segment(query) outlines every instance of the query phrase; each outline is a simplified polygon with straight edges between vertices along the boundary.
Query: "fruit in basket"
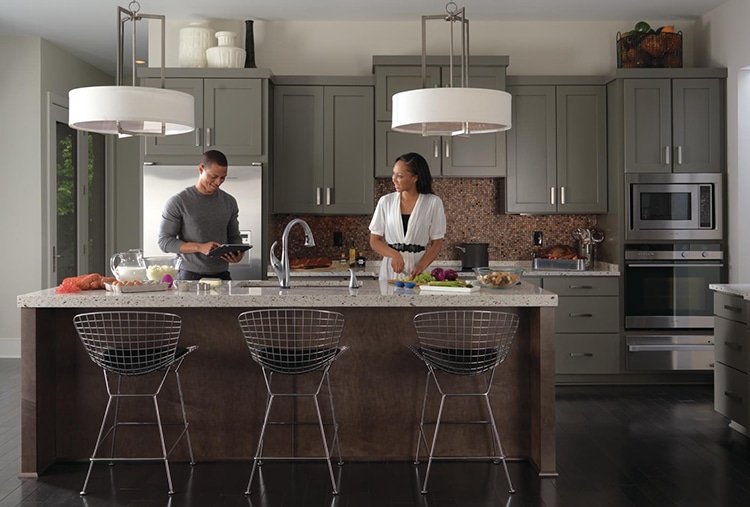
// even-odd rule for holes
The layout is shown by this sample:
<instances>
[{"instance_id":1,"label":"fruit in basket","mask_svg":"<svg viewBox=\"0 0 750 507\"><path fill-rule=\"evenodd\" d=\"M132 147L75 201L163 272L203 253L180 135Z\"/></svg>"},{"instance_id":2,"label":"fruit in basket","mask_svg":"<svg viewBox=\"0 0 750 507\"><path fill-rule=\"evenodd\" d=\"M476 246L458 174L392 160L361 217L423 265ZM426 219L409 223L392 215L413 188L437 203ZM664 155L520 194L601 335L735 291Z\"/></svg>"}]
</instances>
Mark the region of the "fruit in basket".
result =
<instances>
[{"instance_id":1,"label":"fruit in basket","mask_svg":"<svg viewBox=\"0 0 750 507\"><path fill-rule=\"evenodd\" d=\"M651 34L644 37L640 44L640 48L654 58L660 58L664 55L666 48L664 38L655 34Z\"/></svg>"},{"instance_id":2,"label":"fruit in basket","mask_svg":"<svg viewBox=\"0 0 750 507\"><path fill-rule=\"evenodd\" d=\"M634 31L638 33L648 33L651 29L650 25L647 22L643 21L639 21L639 22L635 24Z\"/></svg>"},{"instance_id":3,"label":"fruit in basket","mask_svg":"<svg viewBox=\"0 0 750 507\"><path fill-rule=\"evenodd\" d=\"M668 26L661 27L661 32L666 33L671 33L675 32L675 27L672 25L666 25Z\"/></svg>"}]
</instances>

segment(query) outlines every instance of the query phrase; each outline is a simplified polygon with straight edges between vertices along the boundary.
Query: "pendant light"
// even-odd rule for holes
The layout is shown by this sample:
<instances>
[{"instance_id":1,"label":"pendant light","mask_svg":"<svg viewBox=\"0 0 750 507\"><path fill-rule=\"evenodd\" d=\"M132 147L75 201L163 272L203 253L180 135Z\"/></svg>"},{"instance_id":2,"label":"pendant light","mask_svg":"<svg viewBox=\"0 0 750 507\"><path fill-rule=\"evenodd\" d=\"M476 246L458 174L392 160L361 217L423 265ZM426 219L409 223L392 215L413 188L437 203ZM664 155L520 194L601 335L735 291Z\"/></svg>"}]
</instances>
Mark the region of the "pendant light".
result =
<instances>
[{"instance_id":1,"label":"pendant light","mask_svg":"<svg viewBox=\"0 0 750 507\"><path fill-rule=\"evenodd\" d=\"M446 6L447 15L436 15L422 16L422 89L400 92L392 96L392 129L400 132L442 136L465 135L505 131L511 128L511 94L501 90L474 88L468 88L469 50L469 26L464 7L458 9L454 2L449 2ZM440 19L450 23L449 86L442 88L426 88L426 21ZM453 72L454 56L453 52L454 22L461 22L461 87L453 87Z\"/></svg>"},{"instance_id":2,"label":"pendant light","mask_svg":"<svg viewBox=\"0 0 750 507\"><path fill-rule=\"evenodd\" d=\"M116 86L98 86L73 89L69 93L69 124L72 128L104 134L117 134L121 136L163 136L187 133L195 129L194 100L192 95L178 91L165 89L165 15L139 14L140 4L134 0L129 3L128 8L118 7L117 60ZM136 87L136 22L144 18L161 20L161 88ZM132 21L132 86L122 85L123 63L123 36L124 24Z\"/></svg>"}]
</instances>

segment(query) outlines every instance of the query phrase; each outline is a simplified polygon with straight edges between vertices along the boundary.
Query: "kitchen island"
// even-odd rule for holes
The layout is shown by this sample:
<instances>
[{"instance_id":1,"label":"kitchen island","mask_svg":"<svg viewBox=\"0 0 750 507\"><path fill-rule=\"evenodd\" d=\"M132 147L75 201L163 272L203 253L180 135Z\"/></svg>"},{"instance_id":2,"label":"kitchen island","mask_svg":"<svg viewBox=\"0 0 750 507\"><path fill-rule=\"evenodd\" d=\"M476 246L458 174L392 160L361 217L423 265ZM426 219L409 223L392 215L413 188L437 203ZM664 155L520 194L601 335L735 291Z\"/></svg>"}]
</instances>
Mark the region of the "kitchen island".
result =
<instances>
[{"instance_id":1,"label":"kitchen island","mask_svg":"<svg viewBox=\"0 0 750 507\"><path fill-rule=\"evenodd\" d=\"M530 460L541 476L555 476L555 378L554 319L557 295L525 282L505 291L483 289L469 294L419 292L365 279L360 289L350 289L341 281L311 282L312 288L292 278L292 289L280 289L275 281L231 282L209 292L179 292L175 290L126 294L98 291L59 295L50 289L20 296L22 340L22 476L35 478L56 461L89 459L107 398L100 369L89 360L72 326L73 315L87 311L140 309L175 312L184 318L180 344L201 347L184 362L181 373L196 460L252 460L260 428L266 396L260 369L251 359L237 324L237 315L243 310L274 307L314 307L342 312L346 319L342 342L350 348L333 366L331 376L344 460L413 460L426 369L405 345L417 343L411 319L419 312L442 309L495 309L517 313L521 317L516 341L506 361L498 369L491 399L508 458ZM267 452L289 454L292 441L296 455L318 455L321 445L312 428L301 427L292 439L287 429L270 429L266 441ZM488 434L458 426L446 430L439 452L444 455L484 454L490 452ZM124 431L118 433L118 444L135 452L156 443ZM282 407L299 420L311 420L312 410L304 400ZM479 399L445 407L481 417ZM165 413L176 412L175 394L167 390L159 400ZM173 452L176 460L188 459L182 444Z\"/></svg>"}]
</instances>

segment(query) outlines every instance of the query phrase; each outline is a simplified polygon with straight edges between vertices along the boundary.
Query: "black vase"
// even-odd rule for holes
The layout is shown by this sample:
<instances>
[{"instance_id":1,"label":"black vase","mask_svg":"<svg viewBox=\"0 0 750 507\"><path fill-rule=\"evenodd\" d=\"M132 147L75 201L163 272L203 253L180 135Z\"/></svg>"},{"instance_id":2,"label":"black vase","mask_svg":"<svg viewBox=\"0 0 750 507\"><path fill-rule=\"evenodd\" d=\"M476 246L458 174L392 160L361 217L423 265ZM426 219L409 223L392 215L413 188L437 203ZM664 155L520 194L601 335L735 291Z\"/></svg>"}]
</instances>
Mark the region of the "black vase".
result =
<instances>
[{"instance_id":1,"label":"black vase","mask_svg":"<svg viewBox=\"0 0 750 507\"><path fill-rule=\"evenodd\" d=\"M256 68L255 58L254 43L253 20L246 20L245 23L246 27L245 40L245 46L246 56L244 68Z\"/></svg>"}]
</instances>

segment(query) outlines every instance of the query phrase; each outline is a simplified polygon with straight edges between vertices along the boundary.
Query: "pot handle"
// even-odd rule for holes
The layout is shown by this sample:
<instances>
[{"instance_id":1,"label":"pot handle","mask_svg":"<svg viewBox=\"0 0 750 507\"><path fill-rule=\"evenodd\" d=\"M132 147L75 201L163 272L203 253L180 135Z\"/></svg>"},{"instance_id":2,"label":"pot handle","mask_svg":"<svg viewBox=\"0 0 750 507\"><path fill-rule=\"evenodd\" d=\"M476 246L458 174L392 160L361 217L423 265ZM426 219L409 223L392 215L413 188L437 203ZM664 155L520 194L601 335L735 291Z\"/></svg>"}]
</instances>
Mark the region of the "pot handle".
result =
<instances>
[{"instance_id":1,"label":"pot handle","mask_svg":"<svg viewBox=\"0 0 750 507\"><path fill-rule=\"evenodd\" d=\"M454 247L457 249L458 249L464 253L466 253L466 248L462 247L457 245L457 246Z\"/></svg>"}]
</instances>

